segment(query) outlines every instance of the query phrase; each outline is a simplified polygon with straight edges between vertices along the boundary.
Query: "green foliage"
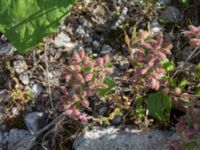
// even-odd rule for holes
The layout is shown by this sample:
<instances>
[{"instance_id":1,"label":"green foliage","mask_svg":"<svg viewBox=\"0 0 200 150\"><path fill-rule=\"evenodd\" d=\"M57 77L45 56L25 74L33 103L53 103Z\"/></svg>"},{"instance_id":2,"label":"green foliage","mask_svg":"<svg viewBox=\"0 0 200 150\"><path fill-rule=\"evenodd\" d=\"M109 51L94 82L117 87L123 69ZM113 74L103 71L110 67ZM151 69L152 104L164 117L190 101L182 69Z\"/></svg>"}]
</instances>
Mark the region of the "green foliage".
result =
<instances>
[{"instance_id":1,"label":"green foliage","mask_svg":"<svg viewBox=\"0 0 200 150\"><path fill-rule=\"evenodd\" d=\"M113 80L109 77L107 76L104 81L104 85L105 84L109 87L101 89L100 88L98 95L101 97L105 97L105 96L111 89L115 87L116 84L114 80Z\"/></svg>"},{"instance_id":2,"label":"green foliage","mask_svg":"<svg viewBox=\"0 0 200 150\"><path fill-rule=\"evenodd\" d=\"M166 62L163 64L164 69L168 72L173 71L175 67L175 66L174 62L170 61Z\"/></svg>"},{"instance_id":3,"label":"green foliage","mask_svg":"<svg viewBox=\"0 0 200 150\"><path fill-rule=\"evenodd\" d=\"M186 145L185 143L184 150L194 150L197 146L197 142L195 141L189 141Z\"/></svg>"},{"instance_id":4,"label":"green foliage","mask_svg":"<svg viewBox=\"0 0 200 150\"><path fill-rule=\"evenodd\" d=\"M163 93L159 92L155 93L154 93L149 96L147 102L147 107L149 111L149 115L153 117L163 123L168 123L170 115L172 104L172 102L171 97Z\"/></svg>"},{"instance_id":5,"label":"green foliage","mask_svg":"<svg viewBox=\"0 0 200 150\"><path fill-rule=\"evenodd\" d=\"M43 37L47 36L50 32L51 33L55 32L60 23L60 20L70 12L70 9L72 5L77 0L1 0L0 3L0 32L3 32L5 35L19 51L24 51L28 49L42 41Z\"/></svg>"},{"instance_id":6,"label":"green foliage","mask_svg":"<svg viewBox=\"0 0 200 150\"><path fill-rule=\"evenodd\" d=\"M141 119L143 119L145 116L145 112L146 112L142 105L144 101L145 100L141 97L139 97L135 99L134 103L136 116L140 118Z\"/></svg>"},{"instance_id":7,"label":"green foliage","mask_svg":"<svg viewBox=\"0 0 200 150\"><path fill-rule=\"evenodd\" d=\"M182 91L188 83L188 81L184 78L179 82L178 86Z\"/></svg>"}]
</instances>

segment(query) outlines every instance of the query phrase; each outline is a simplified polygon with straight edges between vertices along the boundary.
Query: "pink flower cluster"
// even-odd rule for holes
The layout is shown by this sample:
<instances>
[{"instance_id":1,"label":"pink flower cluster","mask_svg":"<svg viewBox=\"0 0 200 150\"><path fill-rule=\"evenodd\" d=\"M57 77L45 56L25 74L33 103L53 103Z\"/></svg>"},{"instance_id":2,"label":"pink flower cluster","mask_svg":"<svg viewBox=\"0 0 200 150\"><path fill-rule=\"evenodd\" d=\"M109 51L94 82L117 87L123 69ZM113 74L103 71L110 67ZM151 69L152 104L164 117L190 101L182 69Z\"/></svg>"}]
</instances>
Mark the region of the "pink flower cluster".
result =
<instances>
[{"instance_id":1,"label":"pink flower cluster","mask_svg":"<svg viewBox=\"0 0 200 150\"><path fill-rule=\"evenodd\" d=\"M106 55L95 60L86 55L84 50L80 50L79 52L75 51L72 58L69 63L71 63L67 66L64 66L63 69L62 78L66 81L65 85L61 86L60 88L63 95L62 95L58 104L58 109L63 112L67 115L76 119L79 119L86 122L87 118L86 114L80 112L80 106L87 108L89 105L88 97L97 94L100 89L107 88L107 85L103 83L105 79L106 76L112 73L112 68L109 67L108 64L110 60L108 55Z\"/></svg>"},{"instance_id":2,"label":"pink flower cluster","mask_svg":"<svg viewBox=\"0 0 200 150\"><path fill-rule=\"evenodd\" d=\"M181 147L183 150L184 145L191 141L195 141L197 144L200 144L200 110L196 108L192 107L189 107L187 110L187 115L180 118L179 123L176 124L176 129L179 134L180 134L181 138L181 140L176 140L171 142L170 146L170 150L179 150Z\"/></svg>"},{"instance_id":3,"label":"pink flower cluster","mask_svg":"<svg viewBox=\"0 0 200 150\"><path fill-rule=\"evenodd\" d=\"M190 41L190 45L193 47L199 47L200 45L200 26L198 27L196 27L192 25L189 26L190 31L187 31L183 32L186 36L191 37Z\"/></svg>"},{"instance_id":4,"label":"pink flower cluster","mask_svg":"<svg viewBox=\"0 0 200 150\"><path fill-rule=\"evenodd\" d=\"M138 83L145 87L147 86L147 87L155 90L159 90L161 86L166 86L167 82L167 81L162 79L162 78L165 73L165 69L162 67L161 62L162 60L167 59L167 55L171 54L171 44L163 42L163 36L161 33L157 38L153 38L150 33L142 30L140 30L138 36L134 38L132 44L131 42L131 47L129 51L130 55L130 61L133 63L134 67L134 73L133 78L132 78L134 83Z\"/></svg>"}]
</instances>

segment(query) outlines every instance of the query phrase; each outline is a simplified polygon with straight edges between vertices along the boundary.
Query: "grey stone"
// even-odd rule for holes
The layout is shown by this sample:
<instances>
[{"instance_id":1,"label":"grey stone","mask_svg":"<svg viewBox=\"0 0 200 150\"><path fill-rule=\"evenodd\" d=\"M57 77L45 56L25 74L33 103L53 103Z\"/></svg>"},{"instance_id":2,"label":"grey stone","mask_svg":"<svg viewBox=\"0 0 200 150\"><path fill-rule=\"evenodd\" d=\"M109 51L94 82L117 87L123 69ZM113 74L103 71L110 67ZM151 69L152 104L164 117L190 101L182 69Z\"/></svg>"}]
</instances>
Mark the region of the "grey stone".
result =
<instances>
[{"instance_id":1,"label":"grey stone","mask_svg":"<svg viewBox=\"0 0 200 150\"><path fill-rule=\"evenodd\" d=\"M101 50L101 53L104 54L110 53L113 49L112 48L110 45L104 45Z\"/></svg>"},{"instance_id":2,"label":"grey stone","mask_svg":"<svg viewBox=\"0 0 200 150\"><path fill-rule=\"evenodd\" d=\"M72 42L71 41L71 40L69 36L67 36L69 35L63 32L62 32L58 34L54 40L54 44L56 48L64 48L68 46L67 44Z\"/></svg>"},{"instance_id":3,"label":"grey stone","mask_svg":"<svg viewBox=\"0 0 200 150\"><path fill-rule=\"evenodd\" d=\"M84 29L83 26L79 25L75 32L75 33L77 37L81 37L81 38L85 36L85 34L86 34Z\"/></svg>"},{"instance_id":4,"label":"grey stone","mask_svg":"<svg viewBox=\"0 0 200 150\"><path fill-rule=\"evenodd\" d=\"M79 23L83 25L85 25L86 21L86 19L82 16L81 15L78 19Z\"/></svg>"},{"instance_id":5,"label":"grey stone","mask_svg":"<svg viewBox=\"0 0 200 150\"><path fill-rule=\"evenodd\" d=\"M83 42L90 44L91 43L93 39L88 35L86 35L83 40L85 41Z\"/></svg>"},{"instance_id":6,"label":"grey stone","mask_svg":"<svg viewBox=\"0 0 200 150\"><path fill-rule=\"evenodd\" d=\"M122 116L118 115L116 115L112 121L112 124L115 125L119 125L120 124L122 120Z\"/></svg>"},{"instance_id":7,"label":"grey stone","mask_svg":"<svg viewBox=\"0 0 200 150\"><path fill-rule=\"evenodd\" d=\"M92 45L96 48L98 48L100 44L99 42L95 41L93 41Z\"/></svg>"},{"instance_id":8,"label":"grey stone","mask_svg":"<svg viewBox=\"0 0 200 150\"><path fill-rule=\"evenodd\" d=\"M172 2L172 0L160 0L160 3L163 4L171 4Z\"/></svg>"},{"instance_id":9,"label":"grey stone","mask_svg":"<svg viewBox=\"0 0 200 150\"><path fill-rule=\"evenodd\" d=\"M129 68L130 64L128 58L120 55L115 55L117 56L114 56L115 61L118 68L115 69L125 70Z\"/></svg>"},{"instance_id":10,"label":"grey stone","mask_svg":"<svg viewBox=\"0 0 200 150\"><path fill-rule=\"evenodd\" d=\"M8 55L15 51L15 48L11 45L13 44L8 43L2 44L0 42L0 56L3 55Z\"/></svg>"},{"instance_id":11,"label":"grey stone","mask_svg":"<svg viewBox=\"0 0 200 150\"><path fill-rule=\"evenodd\" d=\"M17 107L12 107L12 110L11 111L13 116L18 116L19 115L19 111Z\"/></svg>"},{"instance_id":12,"label":"grey stone","mask_svg":"<svg viewBox=\"0 0 200 150\"><path fill-rule=\"evenodd\" d=\"M170 5L167 9L162 12L159 18L161 20L162 20L167 23L178 23L182 20L182 16L180 10L175 7L171 6Z\"/></svg>"},{"instance_id":13,"label":"grey stone","mask_svg":"<svg viewBox=\"0 0 200 150\"><path fill-rule=\"evenodd\" d=\"M6 139L7 143L7 149L10 150L30 150L32 147L35 141L35 139L34 139L30 141L29 138L31 136L30 132L26 131L28 130L11 129L9 133L5 133L4 135ZM19 143L21 142L23 141L25 142L21 145L17 146L16 145ZM14 147L16 146L16 148Z\"/></svg>"},{"instance_id":14,"label":"grey stone","mask_svg":"<svg viewBox=\"0 0 200 150\"><path fill-rule=\"evenodd\" d=\"M151 23L151 30L153 35L154 35L159 32L162 31L163 28L162 27L158 22L157 20L153 20Z\"/></svg>"},{"instance_id":15,"label":"grey stone","mask_svg":"<svg viewBox=\"0 0 200 150\"><path fill-rule=\"evenodd\" d=\"M27 71L24 72L19 74L19 78L21 82L25 85L28 85L30 80L29 79L29 72Z\"/></svg>"},{"instance_id":16,"label":"grey stone","mask_svg":"<svg viewBox=\"0 0 200 150\"><path fill-rule=\"evenodd\" d=\"M32 91L34 95L34 97L37 97L42 93L43 89L42 85L38 83L34 84L32 87Z\"/></svg>"},{"instance_id":17,"label":"grey stone","mask_svg":"<svg viewBox=\"0 0 200 150\"><path fill-rule=\"evenodd\" d=\"M85 48L85 51L89 54L93 53L92 52L92 48Z\"/></svg>"},{"instance_id":18,"label":"grey stone","mask_svg":"<svg viewBox=\"0 0 200 150\"><path fill-rule=\"evenodd\" d=\"M3 90L1 91L0 92L0 103L3 102L8 102L9 98L10 98L9 94L7 90Z\"/></svg>"},{"instance_id":19,"label":"grey stone","mask_svg":"<svg viewBox=\"0 0 200 150\"><path fill-rule=\"evenodd\" d=\"M104 107L102 107L99 109L98 110L99 115L103 115L102 116L106 114L108 109L105 105Z\"/></svg>"},{"instance_id":20,"label":"grey stone","mask_svg":"<svg viewBox=\"0 0 200 150\"><path fill-rule=\"evenodd\" d=\"M16 71L16 73L20 74L21 73L28 69L28 67L26 63L23 59L19 59L21 60L17 60L13 62L14 68Z\"/></svg>"},{"instance_id":21,"label":"grey stone","mask_svg":"<svg viewBox=\"0 0 200 150\"><path fill-rule=\"evenodd\" d=\"M44 118L45 116L43 112L33 112L28 114L27 114L24 119L26 125L31 133L35 133L41 129L44 125Z\"/></svg>"},{"instance_id":22,"label":"grey stone","mask_svg":"<svg viewBox=\"0 0 200 150\"><path fill-rule=\"evenodd\" d=\"M166 132L159 130L153 130L153 129L149 131L143 132L141 130L133 129L128 129L120 130L119 128L109 127L107 128L95 128L90 131L87 131L82 135L75 139L74 145L73 146L75 150L127 150L168 150L168 145L171 140L175 138L178 136L174 136L175 132L175 131Z\"/></svg>"}]
</instances>

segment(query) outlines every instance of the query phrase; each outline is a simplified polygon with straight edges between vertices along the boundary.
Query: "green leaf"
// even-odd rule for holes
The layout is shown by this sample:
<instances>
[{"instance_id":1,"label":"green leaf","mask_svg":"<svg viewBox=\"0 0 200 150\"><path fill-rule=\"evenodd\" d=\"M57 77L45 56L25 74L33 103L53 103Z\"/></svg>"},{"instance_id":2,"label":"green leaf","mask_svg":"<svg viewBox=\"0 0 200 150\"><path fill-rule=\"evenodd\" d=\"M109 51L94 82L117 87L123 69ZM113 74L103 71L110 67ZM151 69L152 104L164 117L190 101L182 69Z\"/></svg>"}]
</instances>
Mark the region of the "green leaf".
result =
<instances>
[{"instance_id":1,"label":"green leaf","mask_svg":"<svg viewBox=\"0 0 200 150\"><path fill-rule=\"evenodd\" d=\"M197 142L195 141L190 141L184 145L184 150L194 150L197 146Z\"/></svg>"},{"instance_id":2,"label":"green leaf","mask_svg":"<svg viewBox=\"0 0 200 150\"><path fill-rule=\"evenodd\" d=\"M173 71L175 67L175 64L172 62L167 62L163 64L164 69L168 72Z\"/></svg>"},{"instance_id":3,"label":"green leaf","mask_svg":"<svg viewBox=\"0 0 200 150\"><path fill-rule=\"evenodd\" d=\"M19 51L24 51L34 46L40 42L42 42L43 38L49 34L55 32L60 24L60 22L65 16L69 14L71 6L77 0L0 0L0 32L3 32L5 35Z\"/></svg>"},{"instance_id":4,"label":"green leaf","mask_svg":"<svg viewBox=\"0 0 200 150\"><path fill-rule=\"evenodd\" d=\"M109 115L109 119L112 120L116 117L114 116L122 116L123 115L120 109L119 108L115 108L113 112Z\"/></svg>"},{"instance_id":5,"label":"green leaf","mask_svg":"<svg viewBox=\"0 0 200 150\"><path fill-rule=\"evenodd\" d=\"M155 93L154 93L149 96L147 100L147 108L149 111L149 115L153 117L162 123L168 123L169 121L169 119L171 111L172 106L171 97L163 93L159 92Z\"/></svg>"},{"instance_id":6,"label":"green leaf","mask_svg":"<svg viewBox=\"0 0 200 150\"><path fill-rule=\"evenodd\" d=\"M200 95L200 87L197 87L195 91L195 92L199 97Z\"/></svg>"},{"instance_id":7,"label":"green leaf","mask_svg":"<svg viewBox=\"0 0 200 150\"><path fill-rule=\"evenodd\" d=\"M92 68L90 66L86 66L88 67L85 67L84 72L87 73L92 71Z\"/></svg>"},{"instance_id":8,"label":"green leaf","mask_svg":"<svg viewBox=\"0 0 200 150\"><path fill-rule=\"evenodd\" d=\"M143 97L139 97L134 100L134 105L137 107L135 108L141 107L144 100Z\"/></svg>"},{"instance_id":9,"label":"green leaf","mask_svg":"<svg viewBox=\"0 0 200 150\"><path fill-rule=\"evenodd\" d=\"M182 79L180 83L179 82L178 87L182 89L183 90L188 83L188 81L186 79Z\"/></svg>"},{"instance_id":10,"label":"green leaf","mask_svg":"<svg viewBox=\"0 0 200 150\"><path fill-rule=\"evenodd\" d=\"M107 76L104 81L104 84L108 85L108 88L102 89L100 89L98 95L101 97L105 97L106 94L114 87L115 87L116 84L115 81L114 81L109 77Z\"/></svg>"}]
</instances>

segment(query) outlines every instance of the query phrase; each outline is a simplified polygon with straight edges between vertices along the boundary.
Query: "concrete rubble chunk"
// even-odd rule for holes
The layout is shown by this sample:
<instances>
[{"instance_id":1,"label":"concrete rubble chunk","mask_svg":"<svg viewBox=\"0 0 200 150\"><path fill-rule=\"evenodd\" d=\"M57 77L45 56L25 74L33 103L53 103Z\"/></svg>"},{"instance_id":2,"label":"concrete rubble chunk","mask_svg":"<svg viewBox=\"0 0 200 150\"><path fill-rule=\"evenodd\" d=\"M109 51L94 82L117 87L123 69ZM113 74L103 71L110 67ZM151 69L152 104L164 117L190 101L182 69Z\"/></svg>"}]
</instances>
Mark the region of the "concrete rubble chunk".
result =
<instances>
[{"instance_id":1,"label":"concrete rubble chunk","mask_svg":"<svg viewBox=\"0 0 200 150\"><path fill-rule=\"evenodd\" d=\"M73 146L75 150L127 150L168 150L168 145L171 140L179 138L178 137L178 135L174 132L176 131L171 131L167 132L159 130L155 130L153 129L149 131L143 132L141 130L133 129L126 129L120 130L122 129L111 127L107 127L109 128L95 128L89 131L87 131L76 139Z\"/></svg>"}]
</instances>

